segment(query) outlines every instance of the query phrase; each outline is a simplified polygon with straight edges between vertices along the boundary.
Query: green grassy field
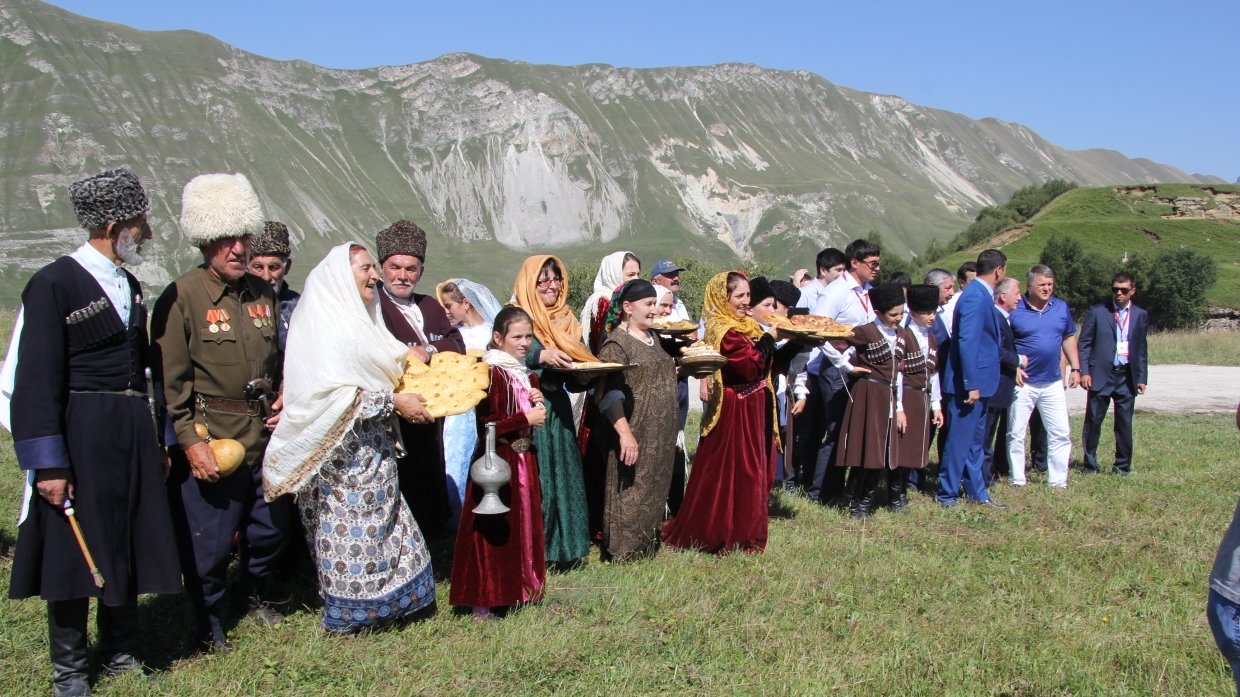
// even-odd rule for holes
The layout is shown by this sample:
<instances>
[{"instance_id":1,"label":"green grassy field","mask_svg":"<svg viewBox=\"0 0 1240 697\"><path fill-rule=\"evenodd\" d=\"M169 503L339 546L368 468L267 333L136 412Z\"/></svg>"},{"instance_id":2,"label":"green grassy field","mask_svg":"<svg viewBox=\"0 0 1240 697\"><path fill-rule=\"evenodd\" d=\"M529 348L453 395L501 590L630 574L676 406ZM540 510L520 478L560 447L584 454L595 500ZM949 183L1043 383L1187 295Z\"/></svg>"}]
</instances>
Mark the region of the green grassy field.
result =
<instances>
[{"instance_id":1,"label":"green grassy field","mask_svg":"<svg viewBox=\"0 0 1240 697\"><path fill-rule=\"evenodd\" d=\"M1047 240L1054 234L1075 237L1088 253L1103 255L1116 261L1135 254L1157 254L1165 250L1190 249L1213 257L1218 266L1218 280L1207 294L1208 302L1227 307L1240 307L1240 221L1207 219L1165 219L1160 216L1173 209L1159 200L1181 196L1210 197L1204 187L1182 184L1159 184L1152 187L1154 191L1142 193L1118 193L1115 188L1083 188L1069 191L1053 201L1031 219L1029 232L1015 237L1009 233L999 233L997 241L1009 260L1008 274L1023 280L1029 267L1036 263ZM976 259L979 250L995 245L992 241L955 254L933 264L954 271L963 261ZM1224 192L1240 192L1237 186L1212 187Z\"/></svg>"},{"instance_id":2,"label":"green grassy field","mask_svg":"<svg viewBox=\"0 0 1240 697\"><path fill-rule=\"evenodd\" d=\"M1007 512L964 506L947 511L920 495L904 515L880 513L865 525L798 499L783 499L766 554L723 557L664 551L653 559L629 565L588 564L578 570L550 575L546 600L498 622L480 624L447 611L397 631L346 639L323 635L315 608L295 609L283 625L266 630L244 619L230 633L237 647L232 654L187 659L178 649L188 616L180 598L144 600L146 658L160 670L150 677L104 679L96 686L102 695L199 694L693 694L988 695L1221 695L1231 691L1231 677L1215 649L1204 617L1207 578L1216 547L1234 506L1237 433L1231 415L1158 417L1138 413L1136 474L1128 478L1073 474L1068 491L1050 491L1038 478L1025 490L999 486L994 497L1011 505ZM4 601L0 637L0 695L44 693L49 673L42 603ZM0 463L10 474L0 480L0 590L7 589L18 481L8 439L0 444Z\"/></svg>"}]
</instances>

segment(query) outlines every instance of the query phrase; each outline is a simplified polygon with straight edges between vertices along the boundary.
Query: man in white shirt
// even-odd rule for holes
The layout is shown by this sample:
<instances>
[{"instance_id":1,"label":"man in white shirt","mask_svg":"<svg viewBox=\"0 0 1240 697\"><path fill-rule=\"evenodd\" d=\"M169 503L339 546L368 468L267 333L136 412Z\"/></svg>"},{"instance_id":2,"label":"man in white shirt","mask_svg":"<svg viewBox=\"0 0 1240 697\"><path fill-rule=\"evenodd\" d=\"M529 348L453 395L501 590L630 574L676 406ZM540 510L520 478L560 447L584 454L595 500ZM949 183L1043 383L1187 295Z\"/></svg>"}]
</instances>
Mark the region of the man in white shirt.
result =
<instances>
[{"instance_id":1,"label":"man in white shirt","mask_svg":"<svg viewBox=\"0 0 1240 697\"><path fill-rule=\"evenodd\" d=\"M842 352L829 342L821 348L818 356L811 358L807 370L811 374L809 403L813 405L814 422L803 444L805 456L797 458L809 474L809 463L813 462L812 476L805 482L810 498L824 504L840 504L846 500L844 485L845 470L834 466L834 452L848 400L847 379L854 369L850 361L854 351L850 346ZM873 321L876 316L868 296L868 291L880 268L880 248L875 244L860 238L849 244L844 253L848 260L848 269L828 285L811 309L811 314L828 317L842 323L859 326ZM816 456L808 456L816 448Z\"/></svg>"},{"instance_id":2,"label":"man in white shirt","mask_svg":"<svg viewBox=\"0 0 1240 697\"><path fill-rule=\"evenodd\" d=\"M843 252L833 247L826 248L819 252L816 258L817 277L800 287L800 298L795 307L811 310L825 292L827 287L847 269L847 259Z\"/></svg>"}]
</instances>

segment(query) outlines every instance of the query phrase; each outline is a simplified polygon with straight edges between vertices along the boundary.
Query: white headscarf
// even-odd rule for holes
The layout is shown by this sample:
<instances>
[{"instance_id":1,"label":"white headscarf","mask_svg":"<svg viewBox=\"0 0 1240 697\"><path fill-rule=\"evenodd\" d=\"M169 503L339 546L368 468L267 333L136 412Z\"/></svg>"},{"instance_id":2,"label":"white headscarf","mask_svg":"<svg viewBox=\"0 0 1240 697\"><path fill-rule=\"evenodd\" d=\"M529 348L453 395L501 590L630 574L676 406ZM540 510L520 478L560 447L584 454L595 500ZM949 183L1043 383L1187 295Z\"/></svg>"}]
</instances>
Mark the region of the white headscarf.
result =
<instances>
[{"instance_id":1,"label":"white headscarf","mask_svg":"<svg viewBox=\"0 0 1240 697\"><path fill-rule=\"evenodd\" d=\"M360 405L360 391L392 391L403 372L408 348L388 332L382 318L378 298L364 306L351 267L350 248L358 244L347 242L333 248L309 274L290 327L285 356L283 392L285 408L267 447L263 470L265 496L269 500L305 487L351 426Z\"/></svg>"},{"instance_id":2,"label":"white headscarf","mask_svg":"<svg viewBox=\"0 0 1240 697\"><path fill-rule=\"evenodd\" d=\"M488 288L478 283L462 278L451 279L462 295L480 315L489 329L494 322L495 317L501 309L499 302Z\"/></svg>"},{"instance_id":3,"label":"white headscarf","mask_svg":"<svg viewBox=\"0 0 1240 697\"><path fill-rule=\"evenodd\" d=\"M623 268L625 256L632 253L627 251L618 251L604 257L601 262L593 284L593 293L587 300L581 312L581 323L583 335L583 340L588 346L590 338L589 334L591 325L596 315L599 300L605 298L610 300L612 293L623 281Z\"/></svg>"}]
</instances>

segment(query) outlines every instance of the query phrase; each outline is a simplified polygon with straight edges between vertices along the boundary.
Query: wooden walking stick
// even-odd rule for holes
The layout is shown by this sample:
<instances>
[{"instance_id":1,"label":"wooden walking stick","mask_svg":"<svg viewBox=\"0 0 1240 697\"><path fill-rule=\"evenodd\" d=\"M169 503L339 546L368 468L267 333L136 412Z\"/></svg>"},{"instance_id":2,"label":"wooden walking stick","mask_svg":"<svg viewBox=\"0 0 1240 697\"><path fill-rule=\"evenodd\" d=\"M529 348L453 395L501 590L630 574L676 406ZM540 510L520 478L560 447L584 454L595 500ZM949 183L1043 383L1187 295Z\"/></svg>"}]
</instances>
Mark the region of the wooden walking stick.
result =
<instances>
[{"instance_id":1,"label":"wooden walking stick","mask_svg":"<svg viewBox=\"0 0 1240 697\"><path fill-rule=\"evenodd\" d=\"M89 550L75 515L75 510L71 500L66 498L63 504L63 510L75 536L81 551L92 576L96 587L102 589L104 586L104 580Z\"/></svg>"}]
</instances>

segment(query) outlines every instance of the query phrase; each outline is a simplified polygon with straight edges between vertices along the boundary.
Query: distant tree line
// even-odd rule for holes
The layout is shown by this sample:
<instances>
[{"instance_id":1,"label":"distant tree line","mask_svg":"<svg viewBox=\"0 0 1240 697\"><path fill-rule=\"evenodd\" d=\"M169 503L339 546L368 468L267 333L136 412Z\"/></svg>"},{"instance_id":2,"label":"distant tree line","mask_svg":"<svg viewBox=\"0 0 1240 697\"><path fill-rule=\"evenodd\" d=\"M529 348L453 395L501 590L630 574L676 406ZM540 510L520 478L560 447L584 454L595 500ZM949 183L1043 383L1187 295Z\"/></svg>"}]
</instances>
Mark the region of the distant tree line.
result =
<instances>
[{"instance_id":1,"label":"distant tree line","mask_svg":"<svg viewBox=\"0 0 1240 697\"><path fill-rule=\"evenodd\" d=\"M1054 235L1049 238L1040 255L1039 261L1055 271L1055 295L1067 302L1075 317L1080 318L1089 306L1108 298L1112 276L1123 269L1134 277L1138 291L1133 301L1148 311L1151 328L1157 330L1195 329L1204 323L1207 313L1206 292L1217 281L1217 264L1213 258L1190 249L1165 251L1155 255L1139 255L1129 258L1126 263L1097 254L1088 254L1075 237Z\"/></svg>"},{"instance_id":2,"label":"distant tree line","mask_svg":"<svg viewBox=\"0 0 1240 697\"><path fill-rule=\"evenodd\" d=\"M929 263L984 242L1007 228L1026 222L1055 198L1075 188L1077 184L1063 180L1051 180L1041 185L1024 187L1016 191L1007 203L1000 206L985 207L979 213L972 224L945 244L932 240L925 251L923 262Z\"/></svg>"}]
</instances>

